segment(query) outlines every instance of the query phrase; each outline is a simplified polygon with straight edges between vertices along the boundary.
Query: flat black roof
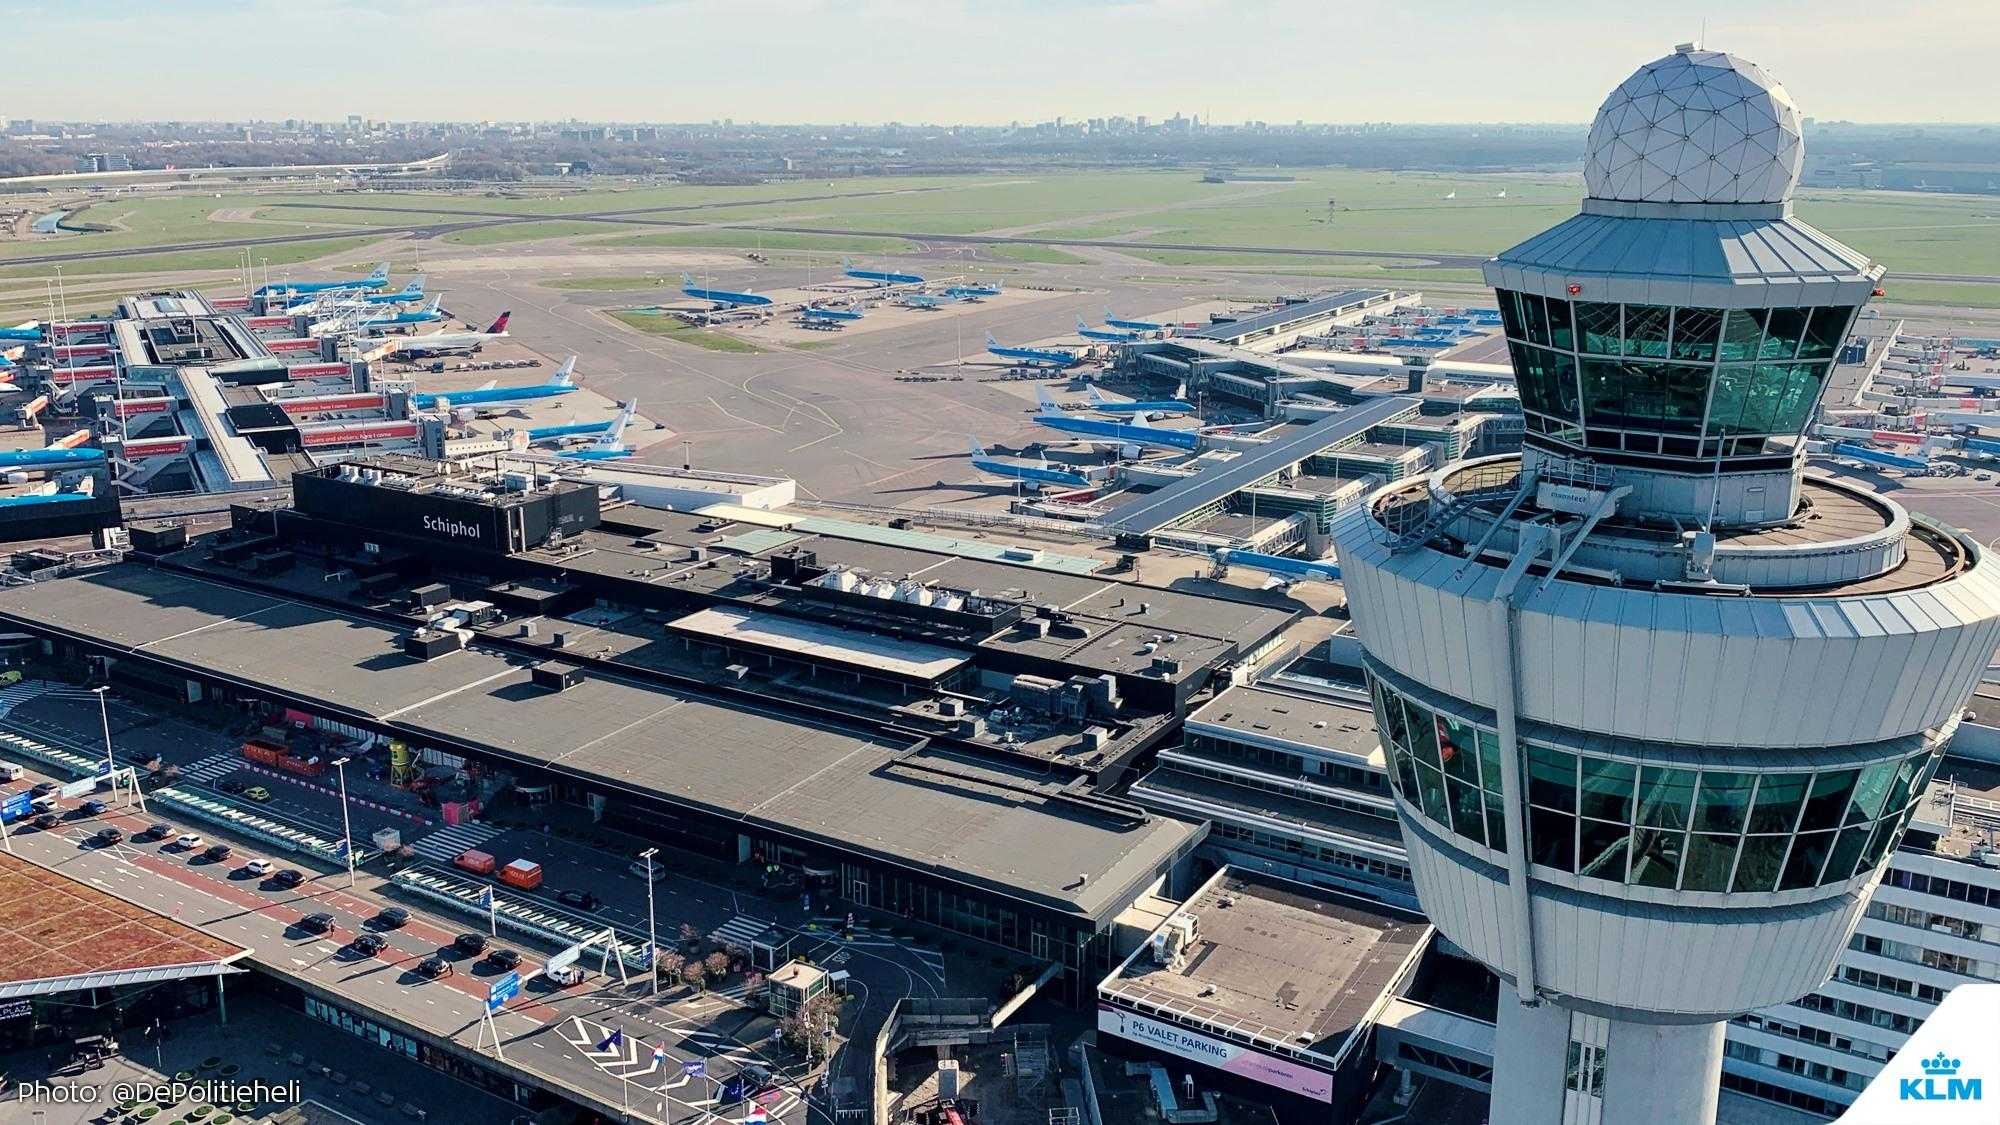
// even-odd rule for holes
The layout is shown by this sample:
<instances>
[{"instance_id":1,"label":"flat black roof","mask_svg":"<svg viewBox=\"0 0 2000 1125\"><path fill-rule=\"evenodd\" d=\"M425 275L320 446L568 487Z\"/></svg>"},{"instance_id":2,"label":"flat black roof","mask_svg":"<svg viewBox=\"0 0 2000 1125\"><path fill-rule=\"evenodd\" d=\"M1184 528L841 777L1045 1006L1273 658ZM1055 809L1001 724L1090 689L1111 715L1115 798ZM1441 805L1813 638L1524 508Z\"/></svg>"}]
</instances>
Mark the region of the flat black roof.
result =
<instances>
[{"instance_id":1,"label":"flat black roof","mask_svg":"<svg viewBox=\"0 0 2000 1125\"><path fill-rule=\"evenodd\" d=\"M1042 772L934 750L912 753L910 741L887 732L844 726L682 693L591 669L578 686L553 694L531 685L531 661L475 646L424 662L402 652L403 629L300 602L238 589L184 574L128 564L0 591L0 621L64 635L181 669L284 695L312 707L434 741L488 751L719 816L819 841L1068 912L1101 918L1123 907L1123 895L1190 845L1201 829L1163 816L1138 821L1059 797Z\"/></svg>"},{"instance_id":2,"label":"flat black roof","mask_svg":"<svg viewBox=\"0 0 2000 1125\"><path fill-rule=\"evenodd\" d=\"M1287 304L1272 310L1246 318L1215 324L1205 329L1186 334L1193 337L1221 341L1231 341L1268 330L1280 328L1305 320L1334 315L1352 306L1358 307L1369 301L1388 296L1388 290L1351 290L1309 301Z\"/></svg>"}]
</instances>

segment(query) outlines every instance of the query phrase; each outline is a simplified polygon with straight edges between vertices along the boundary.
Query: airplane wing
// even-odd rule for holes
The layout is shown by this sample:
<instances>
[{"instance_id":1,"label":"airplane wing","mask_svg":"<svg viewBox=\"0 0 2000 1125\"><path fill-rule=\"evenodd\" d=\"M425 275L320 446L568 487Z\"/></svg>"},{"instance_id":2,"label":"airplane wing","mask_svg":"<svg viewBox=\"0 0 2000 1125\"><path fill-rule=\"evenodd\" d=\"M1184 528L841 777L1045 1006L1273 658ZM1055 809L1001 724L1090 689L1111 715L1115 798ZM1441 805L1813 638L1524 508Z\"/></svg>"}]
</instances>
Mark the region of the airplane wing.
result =
<instances>
[{"instance_id":1,"label":"airplane wing","mask_svg":"<svg viewBox=\"0 0 2000 1125\"><path fill-rule=\"evenodd\" d=\"M485 391L495 389L499 383L496 379L488 381L477 389L479 391Z\"/></svg>"}]
</instances>

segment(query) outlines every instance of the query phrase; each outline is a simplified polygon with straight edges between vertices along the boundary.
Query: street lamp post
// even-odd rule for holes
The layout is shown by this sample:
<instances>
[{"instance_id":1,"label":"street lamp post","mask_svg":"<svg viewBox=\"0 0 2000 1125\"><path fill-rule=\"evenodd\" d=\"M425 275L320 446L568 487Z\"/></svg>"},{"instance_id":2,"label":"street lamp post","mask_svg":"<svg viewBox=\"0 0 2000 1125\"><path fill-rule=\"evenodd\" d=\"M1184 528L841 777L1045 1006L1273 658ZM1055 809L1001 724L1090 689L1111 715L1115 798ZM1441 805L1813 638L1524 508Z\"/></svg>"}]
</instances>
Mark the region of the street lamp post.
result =
<instances>
[{"instance_id":1,"label":"street lamp post","mask_svg":"<svg viewBox=\"0 0 2000 1125\"><path fill-rule=\"evenodd\" d=\"M657 847L650 847L640 854L646 863L646 875L648 907L649 961L650 974L652 979L651 993L657 998L659 991L658 956L655 910L655 897L653 875L653 861L658 851Z\"/></svg>"},{"instance_id":2,"label":"street lamp post","mask_svg":"<svg viewBox=\"0 0 2000 1125\"><path fill-rule=\"evenodd\" d=\"M108 777L115 773L115 763L108 721L108 705L106 701L110 685L104 684L91 689L100 703L100 716L103 733L106 761L106 773Z\"/></svg>"},{"instance_id":3,"label":"street lamp post","mask_svg":"<svg viewBox=\"0 0 2000 1125\"><path fill-rule=\"evenodd\" d=\"M343 846L348 873L348 887L353 888L356 883L353 845L347 791L344 775L344 767L350 760L346 757L339 757L332 762L338 773L343 822Z\"/></svg>"}]
</instances>

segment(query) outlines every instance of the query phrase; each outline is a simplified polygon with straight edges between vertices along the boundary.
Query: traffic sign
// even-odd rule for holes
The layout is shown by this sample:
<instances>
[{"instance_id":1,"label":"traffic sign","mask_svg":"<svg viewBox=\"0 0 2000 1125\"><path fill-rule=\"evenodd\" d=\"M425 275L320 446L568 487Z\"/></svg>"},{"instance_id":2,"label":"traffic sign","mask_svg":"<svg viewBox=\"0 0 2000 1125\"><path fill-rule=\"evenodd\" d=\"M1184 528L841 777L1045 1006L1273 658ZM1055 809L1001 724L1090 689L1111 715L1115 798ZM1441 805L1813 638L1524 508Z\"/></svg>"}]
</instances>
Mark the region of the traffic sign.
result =
<instances>
[{"instance_id":1,"label":"traffic sign","mask_svg":"<svg viewBox=\"0 0 2000 1125\"><path fill-rule=\"evenodd\" d=\"M64 798L72 798L85 795L95 791L97 784L96 778L92 777L69 782L60 788L59 793Z\"/></svg>"},{"instance_id":2,"label":"traffic sign","mask_svg":"<svg viewBox=\"0 0 2000 1125\"><path fill-rule=\"evenodd\" d=\"M682 1068L683 1074L689 1077L698 1077L705 1076L706 1071L705 1060L699 1059L687 1059L682 1062Z\"/></svg>"},{"instance_id":3,"label":"traffic sign","mask_svg":"<svg viewBox=\"0 0 2000 1125\"><path fill-rule=\"evenodd\" d=\"M31 792L23 791L18 793L7 795L0 803L0 821L11 822L25 816L31 811L33 798Z\"/></svg>"},{"instance_id":4,"label":"traffic sign","mask_svg":"<svg viewBox=\"0 0 2000 1125\"><path fill-rule=\"evenodd\" d=\"M487 1000L488 1012L498 1011L507 1001L520 995L521 989L521 978L518 971L513 971L496 980L490 985Z\"/></svg>"}]
</instances>

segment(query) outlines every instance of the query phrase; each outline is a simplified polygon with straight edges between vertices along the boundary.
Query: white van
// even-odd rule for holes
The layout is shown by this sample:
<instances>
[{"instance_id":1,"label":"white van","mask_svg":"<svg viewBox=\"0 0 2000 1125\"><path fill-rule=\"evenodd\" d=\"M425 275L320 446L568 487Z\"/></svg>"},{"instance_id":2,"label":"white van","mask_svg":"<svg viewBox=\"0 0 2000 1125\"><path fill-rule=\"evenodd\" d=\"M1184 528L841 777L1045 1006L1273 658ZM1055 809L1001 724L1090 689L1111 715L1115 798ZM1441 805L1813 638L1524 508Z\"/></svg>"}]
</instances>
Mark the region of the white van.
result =
<instances>
[{"instance_id":1,"label":"white van","mask_svg":"<svg viewBox=\"0 0 2000 1125\"><path fill-rule=\"evenodd\" d=\"M14 782L22 779L24 771L21 766L9 763L0 763L0 782Z\"/></svg>"}]
</instances>

